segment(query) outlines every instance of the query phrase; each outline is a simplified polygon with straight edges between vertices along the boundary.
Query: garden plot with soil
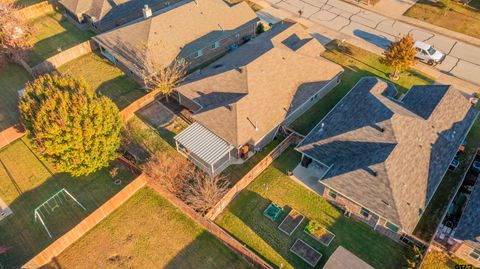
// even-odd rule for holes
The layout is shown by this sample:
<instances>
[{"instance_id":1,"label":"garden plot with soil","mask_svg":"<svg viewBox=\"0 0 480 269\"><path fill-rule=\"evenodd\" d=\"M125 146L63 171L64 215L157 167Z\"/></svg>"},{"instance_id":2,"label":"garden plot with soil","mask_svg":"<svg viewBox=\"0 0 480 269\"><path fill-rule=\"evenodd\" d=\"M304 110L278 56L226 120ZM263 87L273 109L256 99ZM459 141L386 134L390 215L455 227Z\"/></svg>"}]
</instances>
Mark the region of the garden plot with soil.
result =
<instances>
[{"instance_id":1,"label":"garden plot with soil","mask_svg":"<svg viewBox=\"0 0 480 269\"><path fill-rule=\"evenodd\" d=\"M317 221L311 220L310 220L308 224L304 230L305 233L315 239L315 240L328 247L334 238L335 236L332 232L328 231L325 227L321 226Z\"/></svg>"},{"instance_id":2,"label":"garden plot with soil","mask_svg":"<svg viewBox=\"0 0 480 269\"><path fill-rule=\"evenodd\" d=\"M306 243L300 239L297 239L290 249L290 251L299 257L313 267L317 266L316 265L320 260L322 256L322 254Z\"/></svg>"},{"instance_id":3,"label":"garden plot with soil","mask_svg":"<svg viewBox=\"0 0 480 269\"><path fill-rule=\"evenodd\" d=\"M281 223L278 227L279 231L280 230L289 236L293 234L293 233L300 225L305 217L299 212L293 209L290 212Z\"/></svg>"}]
</instances>

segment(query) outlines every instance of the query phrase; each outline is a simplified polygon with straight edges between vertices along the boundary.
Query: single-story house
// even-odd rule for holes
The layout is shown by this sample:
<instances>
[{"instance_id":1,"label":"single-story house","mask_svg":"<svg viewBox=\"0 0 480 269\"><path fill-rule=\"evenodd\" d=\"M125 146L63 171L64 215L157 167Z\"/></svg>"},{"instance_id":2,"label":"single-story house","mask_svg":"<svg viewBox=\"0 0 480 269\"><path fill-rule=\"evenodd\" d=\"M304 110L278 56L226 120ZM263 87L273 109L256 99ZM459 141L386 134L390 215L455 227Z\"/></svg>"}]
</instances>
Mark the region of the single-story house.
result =
<instances>
[{"instance_id":1,"label":"single-story house","mask_svg":"<svg viewBox=\"0 0 480 269\"><path fill-rule=\"evenodd\" d=\"M346 96L339 102L299 144L296 148L302 155L302 163L292 172L301 175L315 175L296 178L322 196L343 208L347 213L365 222L376 230L396 240L400 239L403 234L411 235L424 211L435 192L476 118L477 112L467 97L453 87L444 85L414 86L403 97L396 99L398 93L394 85L375 77L367 77L360 80Z\"/></svg>"},{"instance_id":2,"label":"single-story house","mask_svg":"<svg viewBox=\"0 0 480 269\"><path fill-rule=\"evenodd\" d=\"M324 265L323 269L375 269L373 267L340 245L329 258L325 265Z\"/></svg>"},{"instance_id":3,"label":"single-story house","mask_svg":"<svg viewBox=\"0 0 480 269\"><path fill-rule=\"evenodd\" d=\"M180 2L182 0L60 0L59 3L62 7L64 16L75 24L83 28L88 28L97 33L102 33L140 18L144 15L143 11L146 4L152 13Z\"/></svg>"},{"instance_id":4,"label":"single-story house","mask_svg":"<svg viewBox=\"0 0 480 269\"><path fill-rule=\"evenodd\" d=\"M467 204L461 216L460 220L451 237L454 241L454 243L450 250L456 256L468 262L476 267L480 267L480 223L479 219L480 215L480 180L477 179Z\"/></svg>"},{"instance_id":5,"label":"single-story house","mask_svg":"<svg viewBox=\"0 0 480 269\"><path fill-rule=\"evenodd\" d=\"M191 69L215 60L229 50L247 41L255 36L258 18L251 8L243 2L231 7L221 0L198 0L185 3L179 6L160 13L99 35L92 39L99 44L102 54L142 85L146 76L153 72L150 67L168 67L174 62L184 62Z\"/></svg>"},{"instance_id":6,"label":"single-story house","mask_svg":"<svg viewBox=\"0 0 480 269\"><path fill-rule=\"evenodd\" d=\"M343 70L340 66L321 57L320 53L324 51L324 47L298 24L284 23L278 25L234 51L204 68L190 75L181 86L177 88L179 102L191 111L196 122L175 137L178 151L189 157L198 166L211 175L217 174L231 164L241 162L262 148L275 138L280 126L292 121L338 84Z\"/></svg>"}]
</instances>

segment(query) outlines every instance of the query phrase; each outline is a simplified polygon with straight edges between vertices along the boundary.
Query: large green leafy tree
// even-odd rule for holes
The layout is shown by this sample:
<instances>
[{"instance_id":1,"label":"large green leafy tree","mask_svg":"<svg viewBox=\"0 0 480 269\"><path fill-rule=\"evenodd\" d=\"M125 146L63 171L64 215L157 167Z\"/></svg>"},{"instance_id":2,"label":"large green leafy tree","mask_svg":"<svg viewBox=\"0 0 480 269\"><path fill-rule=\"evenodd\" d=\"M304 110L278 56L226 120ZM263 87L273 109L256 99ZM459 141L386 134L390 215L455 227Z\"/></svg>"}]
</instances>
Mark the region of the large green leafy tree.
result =
<instances>
[{"instance_id":1,"label":"large green leafy tree","mask_svg":"<svg viewBox=\"0 0 480 269\"><path fill-rule=\"evenodd\" d=\"M108 98L104 96L98 96L93 89L82 80L75 79L69 76L54 74L41 76L32 82L28 83L19 104L22 122L33 137L34 144L41 154L54 163L57 170L70 173L75 176L87 175L103 167L108 166L109 162L117 157L117 150L120 145L120 136L121 122L116 105Z\"/></svg>"}]
</instances>

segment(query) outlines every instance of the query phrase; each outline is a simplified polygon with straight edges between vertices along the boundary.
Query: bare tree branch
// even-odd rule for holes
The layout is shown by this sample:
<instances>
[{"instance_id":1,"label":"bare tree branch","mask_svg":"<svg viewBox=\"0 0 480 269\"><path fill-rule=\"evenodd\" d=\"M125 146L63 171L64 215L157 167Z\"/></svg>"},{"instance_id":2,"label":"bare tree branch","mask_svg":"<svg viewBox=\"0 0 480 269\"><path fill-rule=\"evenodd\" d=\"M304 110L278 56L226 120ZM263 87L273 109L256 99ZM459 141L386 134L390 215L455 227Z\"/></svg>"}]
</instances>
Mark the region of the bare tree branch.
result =
<instances>
[{"instance_id":1,"label":"bare tree branch","mask_svg":"<svg viewBox=\"0 0 480 269\"><path fill-rule=\"evenodd\" d=\"M18 63L22 60L26 60L33 46L31 36L33 31L26 21L18 15L18 8L13 0L0 0L0 67L4 66L8 63Z\"/></svg>"}]
</instances>

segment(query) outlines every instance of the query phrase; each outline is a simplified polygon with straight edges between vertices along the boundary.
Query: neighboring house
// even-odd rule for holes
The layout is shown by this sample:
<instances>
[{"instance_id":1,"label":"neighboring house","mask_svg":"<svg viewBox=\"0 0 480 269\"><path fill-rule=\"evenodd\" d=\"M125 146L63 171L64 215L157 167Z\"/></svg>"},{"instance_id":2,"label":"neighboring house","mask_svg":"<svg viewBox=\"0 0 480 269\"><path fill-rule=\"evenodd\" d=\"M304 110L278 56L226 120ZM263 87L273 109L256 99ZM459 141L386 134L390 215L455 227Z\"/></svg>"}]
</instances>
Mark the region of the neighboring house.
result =
<instances>
[{"instance_id":1,"label":"neighboring house","mask_svg":"<svg viewBox=\"0 0 480 269\"><path fill-rule=\"evenodd\" d=\"M330 257L322 269L374 269L374 268L358 257L343 247L339 246Z\"/></svg>"},{"instance_id":2,"label":"neighboring house","mask_svg":"<svg viewBox=\"0 0 480 269\"><path fill-rule=\"evenodd\" d=\"M450 249L451 252L458 257L468 262L476 267L480 267L480 223L479 219L480 215L480 180L477 179L477 181L473 189L468 202L461 216L460 220L451 237L454 241L454 245Z\"/></svg>"},{"instance_id":3,"label":"neighboring house","mask_svg":"<svg viewBox=\"0 0 480 269\"><path fill-rule=\"evenodd\" d=\"M138 82L143 83L145 77L152 70L150 66L167 67L175 61L184 62L192 69L212 61L223 55L227 51L254 37L257 24L259 20L251 8L243 2L231 7L221 0L198 0L189 2L156 15L151 16L92 38L100 45L101 53Z\"/></svg>"},{"instance_id":4,"label":"neighboring house","mask_svg":"<svg viewBox=\"0 0 480 269\"><path fill-rule=\"evenodd\" d=\"M398 92L393 85L375 77L362 78L349 93L333 108L296 148L302 155L302 162L292 173L302 175L315 175L296 178L319 194L340 206L347 212L365 222L376 230L396 240L400 239L403 234L411 235L419 220L441 181L477 116L477 111L463 94L450 86L439 85L415 86L401 99L396 99Z\"/></svg>"},{"instance_id":5,"label":"neighboring house","mask_svg":"<svg viewBox=\"0 0 480 269\"><path fill-rule=\"evenodd\" d=\"M101 33L125 24L129 22L141 18L144 14L143 9L146 4L150 9L150 12L154 12L172 5L181 1L182 0L60 0L59 3L63 8L63 12L64 16L74 23L82 27L87 27L97 33Z\"/></svg>"},{"instance_id":6,"label":"neighboring house","mask_svg":"<svg viewBox=\"0 0 480 269\"><path fill-rule=\"evenodd\" d=\"M294 120L313 104L338 84L343 68L319 56L324 50L323 46L299 25L280 24L205 68L190 75L184 83L177 89L179 102L193 112L196 122L175 137L178 150L192 160L198 166L211 175L217 174L232 163L240 163L274 139L280 126Z\"/></svg>"}]
</instances>

